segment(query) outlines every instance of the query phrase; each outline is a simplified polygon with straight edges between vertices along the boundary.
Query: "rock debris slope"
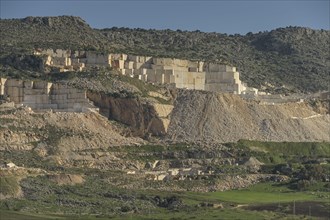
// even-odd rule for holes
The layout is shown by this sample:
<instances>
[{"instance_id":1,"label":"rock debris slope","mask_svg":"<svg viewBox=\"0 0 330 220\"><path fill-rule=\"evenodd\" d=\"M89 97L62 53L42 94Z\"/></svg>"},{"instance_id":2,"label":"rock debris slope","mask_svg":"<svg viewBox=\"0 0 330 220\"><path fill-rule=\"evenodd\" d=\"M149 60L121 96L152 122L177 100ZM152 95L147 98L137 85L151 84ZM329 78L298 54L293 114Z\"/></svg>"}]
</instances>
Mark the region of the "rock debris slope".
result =
<instances>
[{"instance_id":1,"label":"rock debris slope","mask_svg":"<svg viewBox=\"0 0 330 220\"><path fill-rule=\"evenodd\" d=\"M32 150L44 158L49 157L58 156L58 158L53 158L59 164L67 164L71 165L75 162L80 161L87 161L91 155L86 155L85 151L91 151L97 149L107 149L116 146L124 146L135 145L145 143L141 138L125 137L121 135L122 131L121 127L115 125L102 116L96 113L83 113L61 112L51 113L53 112L44 112L36 113L27 108L20 108L4 111L0 111L0 152L20 150L18 151L28 151Z\"/></svg>"},{"instance_id":2,"label":"rock debris slope","mask_svg":"<svg viewBox=\"0 0 330 220\"><path fill-rule=\"evenodd\" d=\"M255 102L248 102L235 95L207 92L202 91L180 90L175 101L175 106L171 115L171 120L166 139L174 141L180 141L225 142L234 142L240 139L247 139L267 141L291 141L295 142L306 141L329 141L330 137L329 124L330 126L330 119L329 115L322 115L315 112L312 109L307 103L290 103L279 105L262 105Z\"/></svg>"}]
</instances>

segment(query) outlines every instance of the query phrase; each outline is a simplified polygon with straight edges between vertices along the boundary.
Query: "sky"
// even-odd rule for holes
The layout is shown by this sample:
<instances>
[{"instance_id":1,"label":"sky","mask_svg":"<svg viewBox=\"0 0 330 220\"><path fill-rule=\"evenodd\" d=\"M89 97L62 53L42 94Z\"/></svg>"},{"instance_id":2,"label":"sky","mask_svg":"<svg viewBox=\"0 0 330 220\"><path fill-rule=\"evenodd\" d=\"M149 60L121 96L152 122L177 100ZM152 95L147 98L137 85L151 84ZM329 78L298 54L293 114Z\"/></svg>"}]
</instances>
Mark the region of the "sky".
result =
<instances>
[{"instance_id":1,"label":"sky","mask_svg":"<svg viewBox=\"0 0 330 220\"><path fill-rule=\"evenodd\" d=\"M1 19L14 18L23 18L29 16L49 16L70 15L82 17L92 28L128 27L132 28L186 30L190 31L199 30L205 32L215 32L231 34L245 34L249 32L269 31L276 28L291 26L298 26L307 27L315 29L324 29L329 30L330 10L329 0L220 0L136 0L35 0L1 0L1 6L0 15Z\"/></svg>"}]
</instances>

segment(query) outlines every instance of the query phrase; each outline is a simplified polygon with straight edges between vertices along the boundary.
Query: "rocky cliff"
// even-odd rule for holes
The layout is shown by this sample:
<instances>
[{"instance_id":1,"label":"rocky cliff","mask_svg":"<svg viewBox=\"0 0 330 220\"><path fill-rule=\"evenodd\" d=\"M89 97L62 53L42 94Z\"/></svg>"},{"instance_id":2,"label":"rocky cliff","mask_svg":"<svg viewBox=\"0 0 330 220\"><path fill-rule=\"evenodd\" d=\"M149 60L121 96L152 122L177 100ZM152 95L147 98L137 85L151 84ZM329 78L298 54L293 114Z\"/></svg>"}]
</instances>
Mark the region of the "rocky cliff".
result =
<instances>
[{"instance_id":1,"label":"rocky cliff","mask_svg":"<svg viewBox=\"0 0 330 220\"><path fill-rule=\"evenodd\" d=\"M145 99L140 97L132 98L125 98L110 96L103 93L89 92L87 95L90 100L94 102L94 104L100 108L100 113L112 120L114 120L124 124L130 127L130 130L134 136L140 136L144 137L150 134L160 136L162 136L166 134L169 121L169 115L173 107L172 105L164 105L150 102Z\"/></svg>"},{"instance_id":2,"label":"rocky cliff","mask_svg":"<svg viewBox=\"0 0 330 220\"><path fill-rule=\"evenodd\" d=\"M184 141L221 142L235 142L241 139L272 141L330 141L329 130L330 119L329 115L316 113L307 103L290 103L278 105L262 105L252 101L248 102L235 95L198 91L184 90L180 90L177 95L174 108L171 115L171 121L168 130L167 139L180 142Z\"/></svg>"}]
</instances>

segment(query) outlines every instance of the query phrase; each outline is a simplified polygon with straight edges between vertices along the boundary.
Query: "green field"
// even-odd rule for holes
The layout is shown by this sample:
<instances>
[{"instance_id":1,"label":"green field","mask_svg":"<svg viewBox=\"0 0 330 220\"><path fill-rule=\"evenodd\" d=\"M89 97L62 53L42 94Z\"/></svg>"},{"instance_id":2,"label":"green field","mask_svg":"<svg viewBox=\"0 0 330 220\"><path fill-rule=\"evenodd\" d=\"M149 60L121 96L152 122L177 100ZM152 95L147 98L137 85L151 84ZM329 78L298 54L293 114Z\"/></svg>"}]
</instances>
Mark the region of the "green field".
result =
<instances>
[{"instance_id":1,"label":"green field","mask_svg":"<svg viewBox=\"0 0 330 220\"><path fill-rule=\"evenodd\" d=\"M110 219L108 218L104 218L96 216L67 216L63 215L45 214L36 214L20 212L10 211L4 210L0 210L0 219L3 220L50 220L76 220L81 219L92 220L99 219L97 220L101 220Z\"/></svg>"},{"instance_id":2,"label":"green field","mask_svg":"<svg viewBox=\"0 0 330 220\"><path fill-rule=\"evenodd\" d=\"M228 145L245 149L257 150L268 153L290 156L290 155L299 156L330 156L330 142L267 142L257 141L245 140L241 140L236 143L230 144Z\"/></svg>"},{"instance_id":3,"label":"green field","mask_svg":"<svg viewBox=\"0 0 330 220\"><path fill-rule=\"evenodd\" d=\"M205 193L204 197L208 199L216 200L226 202L240 203L247 204L259 204L279 202L307 201L323 201L319 196L327 193L322 193L312 194L309 192L297 192L289 189L285 187L273 186L267 183L262 183L253 186L247 189L234 190L222 192L217 192Z\"/></svg>"},{"instance_id":4,"label":"green field","mask_svg":"<svg viewBox=\"0 0 330 220\"><path fill-rule=\"evenodd\" d=\"M77 216L51 215L23 213L1 210L1 219L12 220L39 220L43 219L48 220L74 220L78 219L85 220L104 220L106 219L121 220L125 219L130 220L144 220L160 219L183 220L194 219L198 220L219 219L245 219L249 220L268 219L293 219L293 215L286 216L271 212L264 211L264 212L251 211L238 209L222 209L206 208L202 210L198 209L184 210L176 212L163 211L156 213L146 214L142 215L136 214L126 214L122 216L83 216L85 215Z\"/></svg>"},{"instance_id":5,"label":"green field","mask_svg":"<svg viewBox=\"0 0 330 220\"><path fill-rule=\"evenodd\" d=\"M159 208L146 207L143 213L134 213L133 211L118 215L108 215L98 214L89 215L82 213L74 215L62 214L32 214L30 213L1 210L1 219L29 219L33 220L44 219L107 219L292 219L295 217L290 215L293 202L313 201L324 205L324 213L329 205L329 193L325 192L312 193L308 191L302 192L296 192L288 188L284 185L264 183L260 183L249 188L245 189L220 192L196 193L198 192L179 192L151 191L138 191L139 194L143 194L148 197L152 195L161 195L176 196L182 199L184 206L178 209L170 210ZM269 211L257 211L242 209L245 207L272 204L275 206L281 204L286 208L288 213ZM223 208L203 207L200 206L201 203L216 204L222 204ZM33 203L27 203L24 205L33 205ZM94 200L91 198L86 198L86 200ZM299 213L297 213L297 219L299 219Z\"/></svg>"}]
</instances>

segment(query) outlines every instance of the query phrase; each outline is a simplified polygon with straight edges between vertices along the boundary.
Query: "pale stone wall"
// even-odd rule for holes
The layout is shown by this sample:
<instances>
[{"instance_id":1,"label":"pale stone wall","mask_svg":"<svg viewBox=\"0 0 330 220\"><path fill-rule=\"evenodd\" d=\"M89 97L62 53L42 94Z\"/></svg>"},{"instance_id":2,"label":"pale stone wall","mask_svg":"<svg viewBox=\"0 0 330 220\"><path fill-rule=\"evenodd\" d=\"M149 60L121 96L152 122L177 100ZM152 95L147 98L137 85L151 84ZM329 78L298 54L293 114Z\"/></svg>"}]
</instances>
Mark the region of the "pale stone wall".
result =
<instances>
[{"instance_id":1,"label":"pale stone wall","mask_svg":"<svg viewBox=\"0 0 330 220\"><path fill-rule=\"evenodd\" d=\"M205 90L205 75L207 75L203 72L188 72L174 71L174 76L175 86L178 88L180 88L195 89L200 90Z\"/></svg>"},{"instance_id":2,"label":"pale stone wall","mask_svg":"<svg viewBox=\"0 0 330 220\"><path fill-rule=\"evenodd\" d=\"M4 95L5 93L5 83L7 79L3 78L0 78L0 95Z\"/></svg>"},{"instance_id":3,"label":"pale stone wall","mask_svg":"<svg viewBox=\"0 0 330 220\"><path fill-rule=\"evenodd\" d=\"M93 51L87 51L86 54L86 58L87 60L86 65L96 65L107 66L111 67L111 55L109 54L100 54Z\"/></svg>"},{"instance_id":4,"label":"pale stone wall","mask_svg":"<svg viewBox=\"0 0 330 220\"><path fill-rule=\"evenodd\" d=\"M3 95L9 96L10 100L17 104L22 104L30 107L36 110L48 109L52 109L56 111L63 111L82 112L86 110L86 108L91 108L96 109L89 101L86 96L86 91L74 88L69 87L66 85L58 84L54 84L42 81L25 81L13 79L5 79L1 78L1 83L0 85L3 90Z\"/></svg>"},{"instance_id":5,"label":"pale stone wall","mask_svg":"<svg viewBox=\"0 0 330 220\"><path fill-rule=\"evenodd\" d=\"M206 63L201 61L194 61L166 58L153 58L138 56L128 55L127 60L124 60L124 66L114 65L116 68L120 69L121 73L128 76L135 77L146 82L162 84L171 84L178 88L182 88L204 90L224 92L239 94L246 90L246 86L239 80L239 72L237 72L235 67L224 65L210 63Z\"/></svg>"},{"instance_id":6,"label":"pale stone wall","mask_svg":"<svg viewBox=\"0 0 330 220\"><path fill-rule=\"evenodd\" d=\"M61 57L54 57L50 59L49 58L48 56L47 59L46 64L48 63L53 66L71 66L71 58Z\"/></svg>"},{"instance_id":7,"label":"pale stone wall","mask_svg":"<svg viewBox=\"0 0 330 220\"><path fill-rule=\"evenodd\" d=\"M4 88L4 95L5 95L9 96L10 100L16 103L21 103L23 100L23 81L21 80L11 79L13 80L6 80Z\"/></svg>"},{"instance_id":8,"label":"pale stone wall","mask_svg":"<svg viewBox=\"0 0 330 220\"><path fill-rule=\"evenodd\" d=\"M248 87L241 82L239 78L239 73L235 67L200 61L195 61L167 58L159 58L143 56L121 54L101 53L93 51L74 51L57 49L56 51L50 49L40 52L38 51L34 54L44 54L48 55L45 61L45 65L60 67L59 71L83 71L85 67L95 66L102 66L111 67L120 71L121 74L137 78L146 82L160 84L170 84L178 88L182 88L203 90L223 92L238 94L244 93ZM251 93L250 90L245 93Z\"/></svg>"},{"instance_id":9,"label":"pale stone wall","mask_svg":"<svg viewBox=\"0 0 330 220\"><path fill-rule=\"evenodd\" d=\"M175 84L175 77L174 70L165 70L164 72L165 76L164 79L165 83L170 84Z\"/></svg>"},{"instance_id":10,"label":"pale stone wall","mask_svg":"<svg viewBox=\"0 0 330 220\"><path fill-rule=\"evenodd\" d=\"M61 58L69 58L71 55L71 50L67 50L57 49L56 50L50 49L46 49L48 50L44 50L39 53L43 55L48 55L52 57Z\"/></svg>"},{"instance_id":11,"label":"pale stone wall","mask_svg":"<svg viewBox=\"0 0 330 220\"><path fill-rule=\"evenodd\" d=\"M89 102L86 96L86 91L77 89L75 88L71 88L66 85L58 84L56 84L52 86L50 93L50 99L52 104L56 104L59 110L60 109L66 109L77 112L82 111L83 106L84 107L92 107L89 103Z\"/></svg>"},{"instance_id":12,"label":"pale stone wall","mask_svg":"<svg viewBox=\"0 0 330 220\"><path fill-rule=\"evenodd\" d=\"M245 86L242 83L239 78L239 72L233 72L232 70L236 70L236 68L223 65L218 65L217 67L213 65L211 70L229 70L231 71L225 72L227 71L215 72L206 72L205 85L205 90L210 91L215 91L231 93L237 94L241 94L242 91L245 90Z\"/></svg>"}]
</instances>

